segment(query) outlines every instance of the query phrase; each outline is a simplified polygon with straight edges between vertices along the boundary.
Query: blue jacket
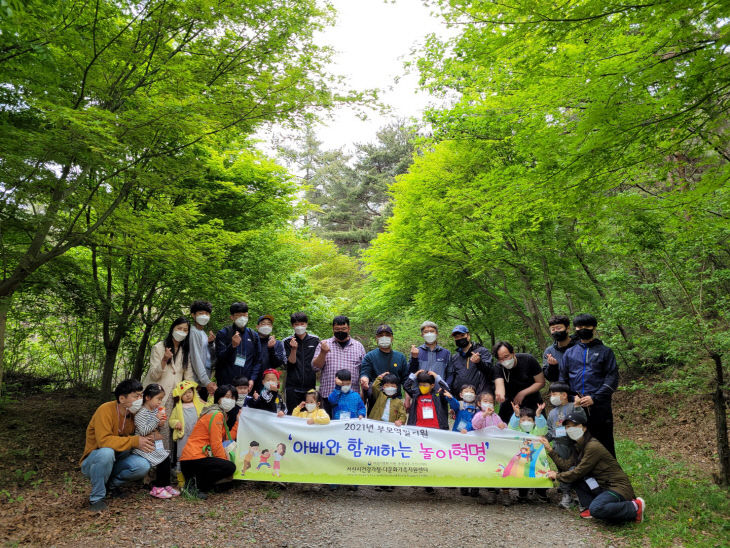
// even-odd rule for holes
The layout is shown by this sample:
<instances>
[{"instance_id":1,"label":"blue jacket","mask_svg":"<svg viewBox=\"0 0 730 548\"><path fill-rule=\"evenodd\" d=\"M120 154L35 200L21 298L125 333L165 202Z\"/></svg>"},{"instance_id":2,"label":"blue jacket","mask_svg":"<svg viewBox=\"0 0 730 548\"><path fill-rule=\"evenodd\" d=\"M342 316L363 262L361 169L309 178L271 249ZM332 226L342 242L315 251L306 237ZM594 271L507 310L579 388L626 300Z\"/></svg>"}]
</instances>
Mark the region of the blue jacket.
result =
<instances>
[{"instance_id":1,"label":"blue jacket","mask_svg":"<svg viewBox=\"0 0 730 548\"><path fill-rule=\"evenodd\" d=\"M596 405L610 406L613 392L617 389L619 377L617 365L613 351L607 347L597 338L587 343L579 342L567 350L560 360L560 381L569 384L572 393L584 396L591 396Z\"/></svg>"},{"instance_id":2,"label":"blue jacket","mask_svg":"<svg viewBox=\"0 0 730 548\"><path fill-rule=\"evenodd\" d=\"M342 412L350 412L350 418L357 418L361 415L366 418L367 412L364 403L359 393L352 390L346 394L343 394L340 387L336 385L336 388L329 394L328 399L333 409L333 420L339 420Z\"/></svg>"},{"instance_id":3,"label":"blue jacket","mask_svg":"<svg viewBox=\"0 0 730 548\"><path fill-rule=\"evenodd\" d=\"M216 353L218 359L216 365L216 380L218 385L231 384L234 378L238 376L245 376L257 385L262 370L261 355L261 347L259 335L248 327L242 330L233 325L220 329L216 336ZM241 334L241 342L237 347L233 347L231 343L235 330ZM237 356L245 357L245 365L241 367L236 365Z\"/></svg>"},{"instance_id":4,"label":"blue jacket","mask_svg":"<svg viewBox=\"0 0 730 548\"><path fill-rule=\"evenodd\" d=\"M421 369L428 371L433 371L440 375L443 379L446 379L446 369L449 363L451 355L450 351L437 344L433 351L424 343L418 347L418 358L411 357L409 367L409 373L414 373Z\"/></svg>"},{"instance_id":5,"label":"blue jacket","mask_svg":"<svg viewBox=\"0 0 730 548\"><path fill-rule=\"evenodd\" d=\"M452 430L458 432L464 429L471 431L473 430L472 419L475 414L478 410L476 405L465 402L459 401L456 397L452 397L449 401L450 406L456 414L454 425Z\"/></svg>"}]
</instances>

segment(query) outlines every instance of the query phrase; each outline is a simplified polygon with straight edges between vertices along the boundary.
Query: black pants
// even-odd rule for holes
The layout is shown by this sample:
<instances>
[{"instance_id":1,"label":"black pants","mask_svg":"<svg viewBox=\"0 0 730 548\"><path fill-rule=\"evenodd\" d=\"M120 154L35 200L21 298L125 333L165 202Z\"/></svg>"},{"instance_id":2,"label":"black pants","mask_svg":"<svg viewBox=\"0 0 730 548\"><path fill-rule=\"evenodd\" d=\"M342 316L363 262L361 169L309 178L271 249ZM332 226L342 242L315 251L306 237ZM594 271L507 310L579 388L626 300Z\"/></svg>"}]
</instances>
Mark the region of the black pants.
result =
<instances>
[{"instance_id":1,"label":"black pants","mask_svg":"<svg viewBox=\"0 0 730 548\"><path fill-rule=\"evenodd\" d=\"M305 401L307 390L303 390L295 388L288 388L288 386L285 390L285 395L287 408L287 412L290 416L292 414L294 409L303 401Z\"/></svg>"},{"instance_id":2,"label":"black pants","mask_svg":"<svg viewBox=\"0 0 730 548\"><path fill-rule=\"evenodd\" d=\"M193 482L200 492L207 492L211 490L217 481L232 475L235 471L236 467L234 463L226 459L222 459L214 457L206 457L206 458L191 460L185 460L181 461L181 470L185 478L187 484Z\"/></svg>"},{"instance_id":3,"label":"black pants","mask_svg":"<svg viewBox=\"0 0 730 548\"><path fill-rule=\"evenodd\" d=\"M610 404L606 405L595 405L585 408L588 420L587 425L588 430L594 438L601 442L606 449L615 457L615 451L613 431L613 419L612 408Z\"/></svg>"},{"instance_id":4,"label":"black pants","mask_svg":"<svg viewBox=\"0 0 730 548\"><path fill-rule=\"evenodd\" d=\"M171 484L170 479L170 471L171 467L170 460L170 455L167 458L156 466L156 473L155 480L150 483L154 487L166 487Z\"/></svg>"}]
</instances>

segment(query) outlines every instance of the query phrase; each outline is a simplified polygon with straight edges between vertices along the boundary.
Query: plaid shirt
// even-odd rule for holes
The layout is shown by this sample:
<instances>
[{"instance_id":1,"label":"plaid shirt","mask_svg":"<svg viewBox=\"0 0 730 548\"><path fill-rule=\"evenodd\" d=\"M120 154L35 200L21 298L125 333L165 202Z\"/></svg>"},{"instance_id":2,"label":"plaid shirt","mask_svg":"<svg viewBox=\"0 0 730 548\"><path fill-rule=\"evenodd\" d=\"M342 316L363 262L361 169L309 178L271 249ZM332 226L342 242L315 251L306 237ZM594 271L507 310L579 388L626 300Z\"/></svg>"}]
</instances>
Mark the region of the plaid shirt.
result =
<instances>
[{"instance_id":1,"label":"plaid shirt","mask_svg":"<svg viewBox=\"0 0 730 548\"><path fill-rule=\"evenodd\" d=\"M335 387L335 376L337 371L341 369L346 369L350 371L352 376L352 390L359 392L360 367L365 354L364 346L358 341L350 338L347 345L343 348L334 337L333 337L320 342L314 352L313 360L317 358L321 351L321 342L328 342L330 350L325 357L325 363L321 370L320 387L320 394L326 399Z\"/></svg>"}]
</instances>

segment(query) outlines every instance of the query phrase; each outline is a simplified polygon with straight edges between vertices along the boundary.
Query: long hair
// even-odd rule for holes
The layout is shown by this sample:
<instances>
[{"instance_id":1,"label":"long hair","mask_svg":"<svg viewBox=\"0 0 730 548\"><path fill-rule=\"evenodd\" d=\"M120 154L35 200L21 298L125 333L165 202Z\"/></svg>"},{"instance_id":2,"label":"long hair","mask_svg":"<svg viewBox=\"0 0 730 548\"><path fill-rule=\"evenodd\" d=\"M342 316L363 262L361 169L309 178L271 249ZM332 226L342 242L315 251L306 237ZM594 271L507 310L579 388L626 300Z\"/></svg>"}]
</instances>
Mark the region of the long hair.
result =
<instances>
[{"instance_id":1,"label":"long hair","mask_svg":"<svg viewBox=\"0 0 730 548\"><path fill-rule=\"evenodd\" d=\"M181 316L174 320L171 325L167 336L164 340L165 348L174 348L173 332L176 326L183 324L188 325L188 336L181 342L179 344L178 348L173 357L173 362L177 357L178 352L183 351L183 369L187 369L189 362L189 349L190 327L190 323L188 319Z\"/></svg>"}]
</instances>

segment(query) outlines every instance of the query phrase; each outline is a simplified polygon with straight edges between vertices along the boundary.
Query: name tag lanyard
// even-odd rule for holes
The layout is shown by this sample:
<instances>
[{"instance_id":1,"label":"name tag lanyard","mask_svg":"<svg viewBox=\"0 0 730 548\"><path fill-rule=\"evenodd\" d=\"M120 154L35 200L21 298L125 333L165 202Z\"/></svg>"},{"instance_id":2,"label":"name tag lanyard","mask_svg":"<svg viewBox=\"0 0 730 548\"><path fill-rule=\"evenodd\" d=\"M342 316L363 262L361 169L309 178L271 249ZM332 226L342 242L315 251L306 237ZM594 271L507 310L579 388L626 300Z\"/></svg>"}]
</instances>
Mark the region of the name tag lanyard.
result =
<instances>
[{"instance_id":1,"label":"name tag lanyard","mask_svg":"<svg viewBox=\"0 0 730 548\"><path fill-rule=\"evenodd\" d=\"M241 342L237 348L237 356L243 357L244 361L244 366L245 368L246 354L246 338L245 328L244 331L240 332L242 341Z\"/></svg>"}]
</instances>

